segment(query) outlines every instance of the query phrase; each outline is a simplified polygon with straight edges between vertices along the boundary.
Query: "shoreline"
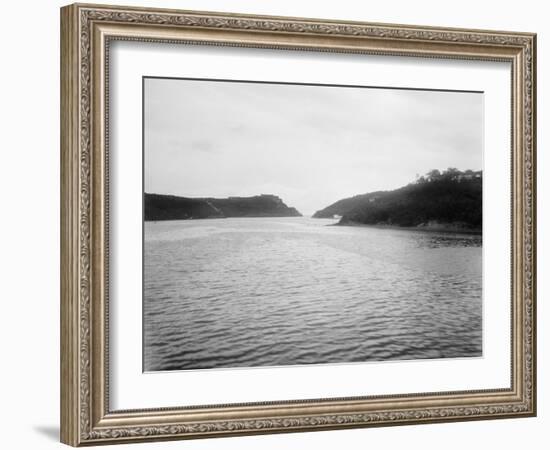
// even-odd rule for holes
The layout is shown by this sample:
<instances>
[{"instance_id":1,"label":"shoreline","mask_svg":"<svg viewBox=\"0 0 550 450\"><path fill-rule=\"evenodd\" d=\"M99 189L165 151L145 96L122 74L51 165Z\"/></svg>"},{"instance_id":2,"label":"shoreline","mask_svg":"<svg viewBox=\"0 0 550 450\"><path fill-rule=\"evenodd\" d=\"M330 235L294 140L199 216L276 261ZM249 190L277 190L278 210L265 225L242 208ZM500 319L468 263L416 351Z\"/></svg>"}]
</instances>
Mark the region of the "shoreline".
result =
<instances>
[{"instance_id":1,"label":"shoreline","mask_svg":"<svg viewBox=\"0 0 550 450\"><path fill-rule=\"evenodd\" d=\"M174 221L188 221L211 220L215 220L238 219L258 219L281 218L302 218L307 216L302 215L298 216L294 215L288 216L268 216L257 215L253 216L214 216L210 217L172 218L166 218L151 220L153 219L143 219L143 223L152 223Z\"/></svg>"},{"instance_id":2,"label":"shoreline","mask_svg":"<svg viewBox=\"0 0 550 450\"><path fill-rule=\"evenodd\" d=\"M405 226L382 224L367 224L350 221L342 224L340 222L326 226L341 226L362 227L366 227L380 229L388 229L412 231L427 232L438 232L452 234L482 235L482 230L472 229L466 229L458 227L439 225L415 226Z\"/></svg>"}]
</instances>

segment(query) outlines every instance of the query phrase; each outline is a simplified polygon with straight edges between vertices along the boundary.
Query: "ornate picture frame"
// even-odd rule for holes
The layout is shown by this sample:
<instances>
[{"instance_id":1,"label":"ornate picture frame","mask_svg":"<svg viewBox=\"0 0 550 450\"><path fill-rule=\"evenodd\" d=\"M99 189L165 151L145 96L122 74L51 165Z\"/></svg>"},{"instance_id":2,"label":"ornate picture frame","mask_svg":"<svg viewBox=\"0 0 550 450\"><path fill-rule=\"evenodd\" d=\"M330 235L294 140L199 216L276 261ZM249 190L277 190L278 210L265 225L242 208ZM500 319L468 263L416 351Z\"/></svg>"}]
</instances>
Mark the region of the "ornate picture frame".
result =
<instances>
[{"instance_id":1,"label":"ornate picture frame","mask_svg":"<svg viewBox=\"0 0 550 450\"><path fill-rule=\"evenodd\" d=\"M61 441L72 446L269 433L309 431L345 428L534 416L536 412L536 78L536 35L529 33L441 28L218 13L75 4L61 8ZM511 244L511 384L509 388L364 396L305 400L265 401L219 405L129 410L111 410L109 398L109 189L109 86L108 71L110 45L116 41L197 44L232 47L293 50L480 61L505 61L511 65Z\"/></svg>"}]
</instances>

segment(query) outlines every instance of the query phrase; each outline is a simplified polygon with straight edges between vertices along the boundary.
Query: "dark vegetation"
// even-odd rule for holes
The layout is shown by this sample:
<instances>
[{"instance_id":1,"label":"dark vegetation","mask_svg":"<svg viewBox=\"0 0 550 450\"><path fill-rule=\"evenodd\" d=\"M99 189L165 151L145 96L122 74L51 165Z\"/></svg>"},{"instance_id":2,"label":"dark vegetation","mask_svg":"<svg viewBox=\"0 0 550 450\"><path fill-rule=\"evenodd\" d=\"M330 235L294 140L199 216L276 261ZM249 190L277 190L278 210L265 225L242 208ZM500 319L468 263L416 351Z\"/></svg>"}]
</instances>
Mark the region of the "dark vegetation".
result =
<instances>
[{"instance_id":1,"label":"dark vegetation","mask_svg":"<svg viewBox=\"0 0 550 450\"><path fill-rule=\"evenodd\" d=\"M239 217L285 217L302 216L295 208L289 207L278 197L274 195L262 195L250 197L231 197L222 199L210 198L191 198L144 193L144 221L172 220Z\"/></svg>"},{"instance_id":2,"label":"dark vegetation","mask_svg":"<svg viewBox=\"0 0 550 450\"><path fill-rule=\"evenodd\" d=\"M313 218L332 218L335 216L342 216L358 207L367 204L369 200L378 198L383 195L387 194L387 191L378 191L373 193L362 194L340 200L332 204L325 208L314 213Z\"/></svg>"},{"instance_id":3,"label":"dark vegetation","mask_svg":"<svg viewBox=\"0 0 550 450\"><path fill-rule=\"evenodd\" d=\"M352 224L388 225L408 227L445 227L457 230L480 231L482 226L482 172L462 171L451 168L444 171L433 170L424 176L420 177L413 183L392 191L381 191L356 196L341 200L315 213L313 217L322 218L341 216L339 224L343 225Z\"/></svg>"}]
</instances>

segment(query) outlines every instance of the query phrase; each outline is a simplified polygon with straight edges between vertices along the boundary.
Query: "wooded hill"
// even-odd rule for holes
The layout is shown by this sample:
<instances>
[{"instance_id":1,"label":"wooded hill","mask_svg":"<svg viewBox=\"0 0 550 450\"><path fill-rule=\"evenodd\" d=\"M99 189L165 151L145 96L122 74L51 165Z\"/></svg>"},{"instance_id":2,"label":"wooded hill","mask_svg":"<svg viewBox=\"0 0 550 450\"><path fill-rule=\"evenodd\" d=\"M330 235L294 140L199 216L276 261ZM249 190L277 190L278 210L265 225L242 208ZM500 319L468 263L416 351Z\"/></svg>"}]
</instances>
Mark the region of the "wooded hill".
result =
<instances>
[{"instance_id":1,"label":"wooded hill","mask_svg":"<svg viewBox=\"0 0 550 450\"><path fill-rule=\"evenodd\" d=\"M301 215L295 208L289 207L277 196L265 194L251 197L207 198L193 198L144 193L144 221L220 218L239 217L292 217Z\"/></svg>"},{"instance_id":2,"label":"wooded hill","mask_svg":"<svg viewBox=\"0 0 550 450\"><path fill-rule=\"evenodd\" d=\"M474 231L480 231L482 226L482 171L461 171L451 168L444 171L433 170L409 185L390 191L379 191L356 196L341 200L315 213L313 217L322 218L341 216L339 224L344 225L352 224L389 225L408 227L434 227L446 225L450 228Z\"/></svg>"}]
</instances>

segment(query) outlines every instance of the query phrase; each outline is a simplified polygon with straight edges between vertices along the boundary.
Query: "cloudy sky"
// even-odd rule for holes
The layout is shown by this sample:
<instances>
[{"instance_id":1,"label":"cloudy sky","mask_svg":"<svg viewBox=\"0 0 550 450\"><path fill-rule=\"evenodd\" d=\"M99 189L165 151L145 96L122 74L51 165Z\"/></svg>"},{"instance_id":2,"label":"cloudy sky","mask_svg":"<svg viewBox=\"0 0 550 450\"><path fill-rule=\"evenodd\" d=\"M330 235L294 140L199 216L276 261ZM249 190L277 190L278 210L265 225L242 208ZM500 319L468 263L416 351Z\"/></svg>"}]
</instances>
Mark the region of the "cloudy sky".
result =
<instances>
[{"instance_id":1,"label":"cloudy sky","mask_svg":"<svg viewBox=\"0 0 550 450\"><path fill-rule=\"evenodd\" d=\"M146 78L144 89L144 192L196 197L251 196L261 194L275 194L304 214L311 214L342 198L377 190L393 189L404 185L432 169L458 168L478 170L482 168L483 124L483 94L475 93L293 85Z\"/></svg>"}]
</instances>

